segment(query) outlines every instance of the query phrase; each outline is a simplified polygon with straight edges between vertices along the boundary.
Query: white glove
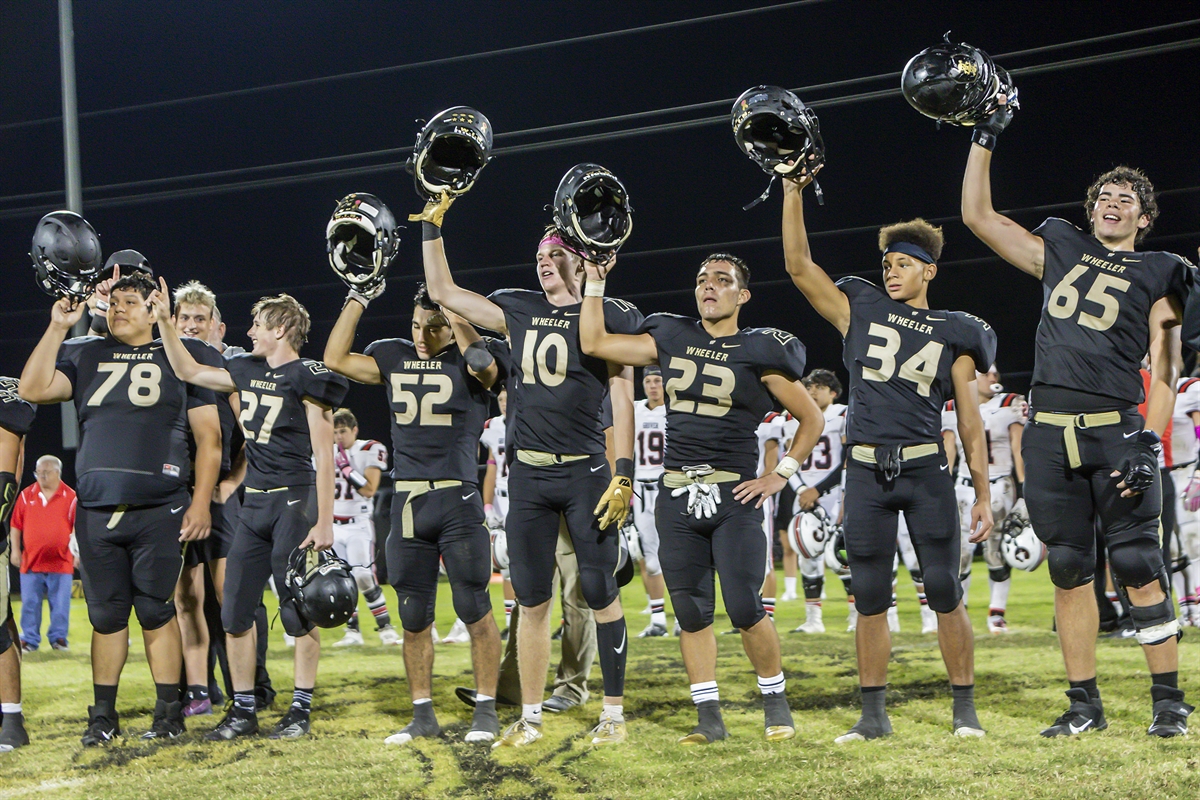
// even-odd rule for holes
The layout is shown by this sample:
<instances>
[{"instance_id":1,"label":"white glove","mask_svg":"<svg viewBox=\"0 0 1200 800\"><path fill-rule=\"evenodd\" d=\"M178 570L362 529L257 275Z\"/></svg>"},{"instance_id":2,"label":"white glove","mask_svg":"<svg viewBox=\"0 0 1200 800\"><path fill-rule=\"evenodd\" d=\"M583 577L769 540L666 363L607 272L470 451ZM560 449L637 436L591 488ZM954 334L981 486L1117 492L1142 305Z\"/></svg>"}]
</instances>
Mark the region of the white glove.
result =
<instances>
[{"instance_id":1,"label":"white glove","mask_svg":"<svg viewBox=\"0 0 1200 800\"><path fill-rule=\"evenodd\" d=\"M679 488L672 491L672 497L679 497L686 491L688 495L688 503L686 513L694 514L697 519L704 518L711 518L716 512L716 507L721 502L719 486L715 484L710 484L698 482L701 478L713 472L712 468L706 465L698 468L685 468L684 472L693 482L684 487Z\"/></svg>"}]
</instances>

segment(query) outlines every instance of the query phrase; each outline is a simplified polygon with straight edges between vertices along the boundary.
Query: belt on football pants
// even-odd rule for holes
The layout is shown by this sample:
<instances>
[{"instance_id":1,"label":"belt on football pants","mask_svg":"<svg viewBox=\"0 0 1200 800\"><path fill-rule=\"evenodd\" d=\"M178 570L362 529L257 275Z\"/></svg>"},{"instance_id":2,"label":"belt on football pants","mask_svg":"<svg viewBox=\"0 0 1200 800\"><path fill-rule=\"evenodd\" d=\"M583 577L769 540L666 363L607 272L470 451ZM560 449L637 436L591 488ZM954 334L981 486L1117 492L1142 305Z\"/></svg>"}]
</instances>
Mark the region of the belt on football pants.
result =
<instances>
[{"instance_id":1,"label":"belt on football pants","mask_svg":"<svg viewBox=\"0 0 1200 800\"><path fill-rule=\"evenodd\" d=\"M668 471L664 472L662 478L664 486L671 489L683 488L694 483L714 484L725 482L733 482L742 480L740 474L717 470L701 476L694 480L685 473Z\"/></svg>"},{"instance_id":2,"label":"belt on football pants","mask_svg":"<svg viewBox=\"0 0 1200 800\"><path fill-rule=\"evenodd\" d=\"M258 489L250 487L245 487L245 492L250 493L274 493L286 491L290 488L285 486L283 487L278 487L270 489Z\"/></svg>"},{"instance_id":3,"label":"belt on football pants","mask_svg":"<svg viewBox=\"0 0 1200 800\"><path fill-rule=\"evenodd\" d=\"M517 460L528 465L542 467L576 462L590 458L589 455L568 454L564 455L533 450L521 449L517 451Z\"/></svg>"},{"instance_id":4,"label":"belt on football pants","mask_svg":"<svg viewBox=\"0 0 1200 800\"><path fill-rule=\"evenodd\" d=\"M1033 417L1035 423L1047 424L1063 428L1063 437L1069 465L1073 469L1081 467L1082 463L1079 451L1076 430L1121 424L1123 415L1118 411L1105 412L1073 414L1052 412L1036 412Z\"/></svg>"},{"instance_id":5,"label":"belt on football pants","mask_svg":"<svg viewBox=\"0 0 1200 800\"><path fill-rule=\"evenodd\" d=\"M399 481L394 482L394 489L396 493L405 493L402 510L401 531L403 538L414 538L413 521L413 514L411 504L413 500L431 491L460 486L463 481L455 480L425 481Z\"/></svg>"},{"instance_id":6,"label":"belt on football pants","mask_svg":"<svg viewBox=\"0 0 1200 800\"><path fill-rule=\"evenodd\" d=\"M935 443L921 444L908 446L900 448L900 461L908 461L939 453L939 445ZM875 452L875 447L868 445L854 445L851 450L851 457L862 463L873 465L877 464Z\"/></svg>"}]
</instances>

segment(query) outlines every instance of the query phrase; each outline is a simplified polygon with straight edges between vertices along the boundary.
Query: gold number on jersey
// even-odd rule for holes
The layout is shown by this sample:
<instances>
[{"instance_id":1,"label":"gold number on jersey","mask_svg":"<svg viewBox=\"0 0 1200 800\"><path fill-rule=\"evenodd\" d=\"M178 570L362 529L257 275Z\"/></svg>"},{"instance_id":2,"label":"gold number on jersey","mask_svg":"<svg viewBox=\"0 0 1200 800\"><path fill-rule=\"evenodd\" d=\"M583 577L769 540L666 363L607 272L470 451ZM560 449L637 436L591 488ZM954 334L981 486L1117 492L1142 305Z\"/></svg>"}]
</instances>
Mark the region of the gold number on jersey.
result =
<instances>
[{"instance_id":1,"label":"gold number on jersey","mask_svg":"<svg viewBox=\"0 0 1200 800\"><path fill-rule=\"evenodd\" d=\"M100 406L105 398L128 371L130 375L130 383L127 394L130 401L134 406L145 407L153 406L161 396L161 368L156 364L149 362L136 363L131 372L129 362L105 362L97 365L97 371L109 374L85 404L91 408Z\"/></svg>"},{"instance_id":2,"label":"gold number on jersey","mask_svg":"<svg viewBox=\"0 0 1200 800\"><path fill-rule=\"evenodd\" d=\"M239 416L239 422L247 441L256 442L261 445L266 445L269 441L275 424L283 406L283 398L275 395L260 395L244 390L239 393L242 407ZM266 409L265 417L256 435L246 427L255 416L260 404Z\"/></svg>"},{"instance_id":3,"label":"gold number on jersey","mask_svg":"<svg viewBox=\"0 0 1200 800\"><path fill-rule=\"evenodd\" d=\"M730 368L706 363L699 373L717 380L717 384L701 383L701 395L714 399L714 403L699 403L689 400L678 400L677 393L688 389L696 379L698 370L695 362L678 357L672 357L668 366L668 370L679 370L681 374L668 380L664 388L670 400L670 409L682 412L714 417L723 417L732 406L732 396L735 386L735 374Z\"/></svg>"},{"instance_id":4,"label":"gold number on jersey","mask_svg":"<svg viewBox=\"0 0 1200 800\"><path fill-rule=\"evenodd\" d=\"M865 380L885 382L891 379L896 372L896 356L901 344L900 333L895 329L879 323L871 323L868 332L869 336L884 340L884 345L873 344L868 347L866 356L880 361L879 367L875 368L864 366L862 373ZM930 396L932 383L936 378L940 359L944 350L944 344L936 341L929 341L916 353L899 366L899 377L915 384L919 395L926 397Z\"/></svg>"},{"instance_id":5,"label":"gold number on jersey","mask_svg":"<svg viewBox=\"0 0 1200 800\"><path fill-rule=\"evenodd\" d=\"M1131 285L1130 281L1105 273L1098 273L1084 299L1100 306L1103 310L1102 315L1096 316L1080 310L1077 322L1080 326L1099 331L1105 331L1112 327L1118 316L1120 309L1118 298L1108 293L1109 289L1126 294ZM1062 278L1049 297L1048 311L1051 316L1060 319L1067 319L1074 315L1079 303L1079 290L1072 284L1088 271L1088 266L1078 263Z\"/></svg>"},{"instance_id":6,"label":"gold number on jersey","mask_svg":"<svg viewBox=\"0 0 1200 800\"><path fill-rule=\"evenodd\" d=\"M522 363L523 382L529 384L540 383L548 387L554 387L560 385L566 379L568 346L565 336L557 332L548 332L538 345L539 330L531 329L526 332L524 341ZM552 348L555 352L555 366L552 371L548 365L548 353Z\"/></svg>"},{"instance_id":7,"label":"gold number on jersey","mask_svg":"<svg viewBox=\"0 0 1200 800\"><path fill-rule=\"evenodd\" d=\"M452 422L452 415L447 413L439 413L434 410L435 405L449 400L453 390L452 380L448 375L435 373L409 374L392 373L391 378L393 404L403 406L402 410L394 412L396 424L408 425L417 420L419 425L442 426L450 426ZM418 405L415 393L405 388L407 386L415 386L422 384L434 387L434 391L426 393Z\"/></svg>"}]
</instances>

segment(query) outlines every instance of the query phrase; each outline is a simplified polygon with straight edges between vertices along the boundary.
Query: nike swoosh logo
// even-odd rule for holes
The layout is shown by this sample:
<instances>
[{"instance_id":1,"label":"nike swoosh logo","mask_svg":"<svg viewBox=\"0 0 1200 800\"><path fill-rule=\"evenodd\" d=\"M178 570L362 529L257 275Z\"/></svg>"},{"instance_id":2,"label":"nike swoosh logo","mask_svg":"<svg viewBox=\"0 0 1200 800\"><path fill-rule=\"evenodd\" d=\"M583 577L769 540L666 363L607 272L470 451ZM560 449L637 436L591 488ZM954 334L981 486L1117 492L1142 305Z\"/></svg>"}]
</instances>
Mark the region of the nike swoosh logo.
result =
<instances>
[{"instance_id":1,"label":"nike swoosh logo","mask_svg":"<svg viewBox=\"0 0 1200 800\"><path fill-rule=\"evenodd\" d=\"M730 349L742 346L739 344L730 344L722 343L722 349Z\"/></svg>"},{"instance_id":2,"label":"nike swoosh logo","mask_svg":"<svg viewBox=\"0 0 1200 800\"><path fill-rule=\"evenodd\" d=\"M297 500L292 500L287 502L287 506L292 506L300 502L300 499L295 499Z\"/></svg>"},{"instance_id":3,"label":"nike swoosh logo","mask_svg":"<svg viewBox=\"0 0 1200 800\"><path fill-rule=\"evenodd\" d=\"M184 507L180 506L182 507L171 509L171 514L176 514L183 510Z\"/></svg>"},{"instance_id":4,"label":"nike swoosh logo","mask_svg":"<svg viewBox=\"0 0 1200 800\"><path fill-rule=\"evenodd\" d=\"M596 467L592 468L590 468L590 471L594 473L603 468L604 464L601 464Z\"/></svg>"},{"instance_id":5,"label":"nike swoosh logo","mask_svg":"<svg viewBox=\"0 0 1200 800\"><path fill-rule=\"evenodd\" d=\"M1140 259L1130 259L1122 257L1121 260L1124 263L1140 263Z\"/></svg>"},{"instance_id":6,"label":"nike swoosh logo","mask_svg":"<svg viewBox=\"0 0 1200 800\"><path fill-rule=\"evenodd\" d=\"M945 465L940 465L940 470L944 471L948 469L948 464L943 464Z\"/></svg>"},{"instance_id":7,"label":"nike swoosh logo","mask_svg":"<svg viewBox=\"0 0 1200 800\"><path fill-rule=\"evenodd\" d=\"M925 318L929 321L938 322L943 321L945 321L941 318L932 317L927 315L926 316Z\"/></svg>"},{"instance_id":8,"label":"nike swoosh logo","mask_svg":"<svg viewBox=\"0 0 1200 800\"><path fill-rule=\"evenodd\" d=\"M581 315L578 312L574 313L564 312L563 316L568 317L576 317Z\"/></svg>"},{"instance_id":9,"label":"nike swoosh logo","mask_svg":"<svg viewBox=\"0 0 1200 800\"><path fill-rule=\"evenodd\" d=\"M627 638L627 631L624 631L622 641L619 647L615 648L615 652L619 655L623 653L625 649Z\"/></svg>"},{"instance_id":10,"label":"nike swoosh logo","mask_svg":"<svg viewBox=\"0 0 1200 800\"><path fill-rule=\"evenodd\" d=\"M473 496L474 496L475 492L470 492L469 494L461 497L463 501L467 500Z\"/></svg>"},{"instance_id":11,"label":"nike swoosh logo","mask_svg":"<svg viewBox=\"0 0 1200 800\"><path fill-rule=\"evenodd\" d=\"M1072 734L1078 734L1089 728L1093 723L1093 721L1089 719L1084 722L1081 726L1077 727L1073 724L1069 724L1068 727Z\"/></svg>"},{"instance_id":12,"label":"nike swoosh logo","mask_svg":"<svg viewBox=\"0 0 1200 800\"><path fill-rule=\"evenodd\" d=\"M1127 439L1137 434L1138 432L1139 431L1135 431L1125 434L1123 434L1123 438Z\"/></svg>"}]
</instances>

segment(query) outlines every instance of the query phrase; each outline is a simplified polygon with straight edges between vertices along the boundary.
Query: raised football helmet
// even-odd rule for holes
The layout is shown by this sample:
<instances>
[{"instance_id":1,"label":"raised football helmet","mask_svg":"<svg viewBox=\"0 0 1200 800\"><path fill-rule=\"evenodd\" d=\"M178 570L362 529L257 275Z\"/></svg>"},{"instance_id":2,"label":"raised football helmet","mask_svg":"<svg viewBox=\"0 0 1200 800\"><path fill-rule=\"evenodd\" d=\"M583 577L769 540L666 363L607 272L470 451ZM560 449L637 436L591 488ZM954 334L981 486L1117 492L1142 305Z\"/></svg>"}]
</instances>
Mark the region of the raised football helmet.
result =
<instances>
[{"instance_id":1,"label":"raised football helmet","mask_svg":"<svg viewBox=\"0 0 1200 800\"><path fill-rule=\"evenodd\" d=\"M48 294L57 298L67 298L77 302L82 301L92 294L95 286L101 279L103 260L98 234L84 218L75 212L60 210L45 215L38 223L33 234L30 253L38 285Z\"/></svg>"},{"instance_id":2,"label":"raised football helmet","mask_svg":"<svg viewBox=\"0 0 1200 800\"><path fill-rule=\"evenodd\" d=\"M319 627L331 628L343 625L350 619L358 605L358 587L349 564L329 551L316 551L310 548L294 550L290 555L285 580L295 599L297 609L304 619Z\"/></svg>"},{"instance_id":3,"label":"raised football helmet","mask_svg":"<svg viewBox=\"0 0 1200 800\"><path fill-rule=\"evenodd\" d=\"M1036 570L1047 558L1047 547L1036 535L1028 517L1015 510L1006 517L1001 526L1000 550L1005 561L1010 567L1031 572Z\"/></svg>"},{"instance_id":4,"label":"raised football helmet","mask_svg":"<svg viewBox=\"0 0 1200 800\"><path fill-rule=\"evenodd\" d=\"M414 150L405 167L413 175L417 193L425 200L435 199L446 193L455 196L464 194L471 189L479 173L491 158L493 135L492 127L487 117L475 109L464 106L456 106L436 114L419 132Z\"/></svg>"},{"instance_id":5,"label":"raised football helmet","mask_svg":"<svg viewBox=\"0 0 1200 800\"><path fill-rule=\"evenodd\" d=\"M966 43L953 44L946 33L944 42L921 51L909 61L902 72L901 83L902 93L911 106L928 118L958 126L973 126L983 121L999 106L997 96L1002 94L1007 97L1007 105L1015 111L1019 106L1016 89L1008 72L995 64L987 53Z\"/></svg>"},{"instance_id":6,"label":"raised football helmet","mask_svg":"<svg viewBox=\"0 0 1200 800\"><path fill-rule=\"evenodd\" d=\"M509 566L509 558L508 554L506 533L503 528L494 528L490 531L491 545L491 552L493 565L495 570L506 570Z\"/></svg>"},{"instance_id":7,"label":"raised football helmet","mask_svg":"<svg viewBox=\"0 0 1200 800\"><path fill-rule=\"evenodd\" d=\"M112 253L106 260L102 274L103 277L111 277L114 269L118 266L123 277L140 271L153 279L154 273L147 258L137 250L127 249Z\"/></svg>"},{"instance_id":8,"label":"raised football helmet","mask_svg":"<svg viewBox=\"0 0 1200 800\"><path fill-rule=\"evenodd\" d=\"M818 505L810 511L802 511L794 516L788 526L787 531L790 547L805 559L817 558L822 555L831 537L831 527L826 512Z\"/></svg>"},{"instance_id":9,"label":"raised football helmet","mask_svg":"<svg viewBox=\"0 0 1200 800\"><path fill-rule=\"evenodd\" d=\"M777 177L797 177L805 167L811 175L825 163L825 151L816 114L792 92L781 87L760 85L747 90L735 100L731 112L731 125L737 147L772 178L763 195L743 208L747 210L766 200ZM814 190L820 204L824 202L819 184L814 181Z\"/></svg>"},{"instance_id":10,"label":"raised football helmet","mask_svg":"<svg viewBox=\"0 0 1200 800\"><path fill-rule=\"evenodd\" d=\"M629 237L632 231L632 211L627 190L621 181L611 172L598 164L584 163L573 167L563 176L556 191L553 208L553 220L567 246L583 258L599 264L606 264Z\"/></svg>"},{"instance_id":11,"label":"raised football helmet","mask_svg":"<svg viewBox=\"0 0 1200 800\"><path fill-rule=\"evenodd\" d=\"M395 218L386 205L375 195L364 193L349 194L339 202L327 225L326 238L330 265L341 280L352 289L367 294L384 284L389 265L397 254L400 236Z\"/></svg>"}]
</instances>

